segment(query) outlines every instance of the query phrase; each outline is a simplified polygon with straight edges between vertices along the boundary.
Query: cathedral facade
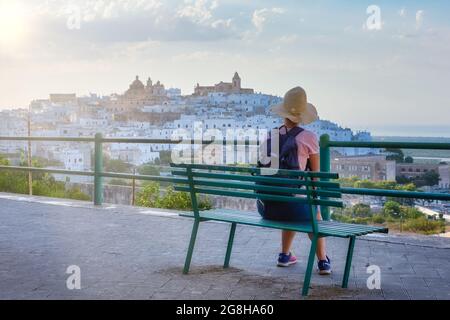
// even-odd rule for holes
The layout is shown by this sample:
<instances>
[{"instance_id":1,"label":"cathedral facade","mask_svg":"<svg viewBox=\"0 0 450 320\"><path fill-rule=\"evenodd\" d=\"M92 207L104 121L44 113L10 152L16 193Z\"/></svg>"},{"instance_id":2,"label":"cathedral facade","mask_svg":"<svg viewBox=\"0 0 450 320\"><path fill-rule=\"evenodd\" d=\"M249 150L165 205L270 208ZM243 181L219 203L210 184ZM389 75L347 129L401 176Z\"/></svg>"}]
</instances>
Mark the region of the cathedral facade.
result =
<instances>
[{"instance_id":1,"label":"cathedral facade","mask_svg":"<svg viewBox=\"0 0 450 320\"><path fill-rule=\"evenodd\" d=\"M154 85L150 77L149 77L145 86L140 79L139 81L139 76L136 76L136 78L129 87L123 96L124 99L135 100L133 99L139 100L143 100L150 99L156 97L166 97L166 91L164 85L157 81Z\"/></svg>"},{"instance_id":2,"label":"cathedral facade","mask_svg":"<svg viewBox=\"0 0 450 320\"><path fill-rule=\"evenodd\" d=\"M112 99L107 107L109 109L112 111L119 112L128 110L132 108L155 105L156 104L160 104L168 100L167 93L164 85L158 81L155 83L152 82L151 78L148 78L146 85L139 79L139 76L136 76L135 80L131 83L128 90L122 95L118 95L113 99Z\"/></svg>"},{"instance_id":3,"label":"cathedral facade","mask_svg":"<svg viewBox=\"0 0 450 320\"><path fill-rule=\"evenodd\" d=\"M241 79L238 73L236 71L233 78L232 77L232 82L225 82L221 81L221 82L212 86L201 86L197 83L196 87L194 89L194 96L205 96L211 93L219 92L222 93L237 94L235 93L242 94L253 94L255 89L242 88L241 83Z\"/></svg>"}]
</instances>

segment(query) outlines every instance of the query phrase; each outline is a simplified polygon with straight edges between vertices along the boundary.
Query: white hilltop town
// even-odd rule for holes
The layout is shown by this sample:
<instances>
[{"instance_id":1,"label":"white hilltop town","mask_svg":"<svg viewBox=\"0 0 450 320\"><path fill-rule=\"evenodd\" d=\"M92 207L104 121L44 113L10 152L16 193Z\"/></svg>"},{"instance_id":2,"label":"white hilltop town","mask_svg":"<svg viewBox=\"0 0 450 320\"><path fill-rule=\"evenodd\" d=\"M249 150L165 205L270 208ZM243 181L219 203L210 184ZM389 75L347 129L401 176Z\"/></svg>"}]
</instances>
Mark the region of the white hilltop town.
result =
<instances>
[{"instance_id":1,"label":"white hilltop town","mask_svg":"<svg viewBox=\"0 0 450 320\"><path fill-rule=\"evenodd\" d=\"M166 89L162 83L148 78L144 84L137 76L124 93L101 96L92 93L88 96L78 97L74 94L50 94L48 99L35 100L30 103L29 109L17 109L0 111L0 136L28 136L28 119L30 119L32 136L92 137L98 132L108 137L171 139L175 130L182 129L192 131L195 123L201 122L204 129L218 129L224 132L231 129L242 129L269 130L280 125L280 119L269 112L269 107L282 101L281 97L261 93L249 88L242 88L240 75L236 71L230 82L222 82L209 86L195 85L193 94L182 95L181 90L176 88ZM359 176L364 179L383 180L395 180L397 168L395 162L386 160L379 150L369 149L343 148L334 150L336 156L332 159L332 169L340 172L343 177ZM56 167L71 170L92 170L92 145L87 143L53 142L33 142L31 151L33 155L54 161ZM110 159L119 159L133 166L151 163L159 158L162 151L170 150L173 145L126 144L106 144L104 150ZM354 132L349 128L344 128L333 122L321 119L305 127L317 135L328 134L333 141L372 141L370 132ZM15 141L0 141L0 154L18 163L27 151L27 143ZM56 179L74 182L87 182L90 177L60 176L55 175ZM445 177L440 179L444 187L448 187L448 166L444 168L433 168L442 172Z\"/></svg>"}]
</instances>

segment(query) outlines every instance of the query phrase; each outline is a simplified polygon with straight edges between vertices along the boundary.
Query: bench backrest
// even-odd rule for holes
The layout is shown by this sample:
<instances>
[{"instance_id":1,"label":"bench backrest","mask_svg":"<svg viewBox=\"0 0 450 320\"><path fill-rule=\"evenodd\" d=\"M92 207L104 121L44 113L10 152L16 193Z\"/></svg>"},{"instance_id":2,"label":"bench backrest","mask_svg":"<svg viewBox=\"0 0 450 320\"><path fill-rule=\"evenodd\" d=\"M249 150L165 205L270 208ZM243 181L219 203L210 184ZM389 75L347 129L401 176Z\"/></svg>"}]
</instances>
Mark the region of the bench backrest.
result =
<instances>
[{"instance_id":1,"label":"bench backrest","mask_svg":"<svg viewBox=\"0 0 450 320\"><path fill-rule=\"evenodd\" d=\"M272 175L267 175L267 169L256 168L193 164L172 164L172 175L187 177L185 185L176 185L174 190L190 192L194 216L199 219L199 212L197 200L197 194L204 194L234 197L277 201L306 203L311 205L310 213L314 231L317 230L316 212L312 206L343 207L339 183L328 180L338 178L338 174L319 172L287 170L278 170Z\"/></svg>"}]
</instances>

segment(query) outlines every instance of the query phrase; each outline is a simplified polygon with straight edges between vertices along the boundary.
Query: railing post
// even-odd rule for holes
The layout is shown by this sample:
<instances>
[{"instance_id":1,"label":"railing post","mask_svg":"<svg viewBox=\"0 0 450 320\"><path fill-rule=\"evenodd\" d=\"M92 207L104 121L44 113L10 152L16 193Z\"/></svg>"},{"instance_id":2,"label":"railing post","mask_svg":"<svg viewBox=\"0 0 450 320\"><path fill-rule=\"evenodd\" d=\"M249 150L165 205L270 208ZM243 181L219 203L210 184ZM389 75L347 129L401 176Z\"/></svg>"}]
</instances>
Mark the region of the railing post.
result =
<instances>
[{"instance_id":1,"label":"railing post","mask_svg":"<svg viewBox=\"0 0 450 320\"><path fill-rule=\"evenodd\" d=\"M135 200L136 184L136 180L134 177L132 180L132 195L131 206L135 206ZM133 175L136 175L136 168L133 168Z\"/></svg>"},{"instance_id":2,"label":"railing post","mask_svg":"<svg viewBox=\"0 0 450 320\"><path fill-rule=\"evenodd\" d=\"M28 167L32 167L32 160L31 145L31 141L32 140L28 139L28 146L27 155ZM28 182L29 194L30 196L33 195L33 181L32 172L30 171L28 171ZM27 124L28 130L28 137L31 137L31 103L29 107L28 118L28 126Z\"/></svg>"},{"instance_id":3,"label":"railing post","mask_svg":"<svg viewBox=\"0 0 450 320\"><path fill-rule=\"evenodd\" d=\"M320 171L323 172L330 172L331 168L330 160L331 162L331 160L329 143L330 139L328 134L325 134L320 137ZM324 207L322 208L321 209L321 214L323 219L326 220L330 220L330 216L329 209L328 207ZM329 180L327 179L322 179L325 180Z\"/></svg>"},{"instance_id":4,"label":"railing post","mask_svg":"<svg viewBox=\"0 0 450 320\"><path fill-rule=\"evenodd\" d=\"M102 175L103 169L103 156L102 133L96 133L95 138L94 157L95 161L94 168L94 205L102 205L103 199L103 179Z\"/></svg>"}]
</instances>

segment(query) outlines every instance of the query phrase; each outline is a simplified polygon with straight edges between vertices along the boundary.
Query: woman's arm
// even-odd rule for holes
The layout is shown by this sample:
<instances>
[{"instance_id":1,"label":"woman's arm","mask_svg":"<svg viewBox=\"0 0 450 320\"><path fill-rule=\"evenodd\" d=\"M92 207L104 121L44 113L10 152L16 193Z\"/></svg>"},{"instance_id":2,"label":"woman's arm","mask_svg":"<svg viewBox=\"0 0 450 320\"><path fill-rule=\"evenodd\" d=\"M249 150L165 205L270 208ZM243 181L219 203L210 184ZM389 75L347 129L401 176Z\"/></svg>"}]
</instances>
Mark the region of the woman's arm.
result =
<instances>
[{"instance_id":1,"label":"woman's arm","mask_svg":"<svg viewBox=\"0 0 450 320\"><path fill-rule=\"evenodd\" d=\"M312 171L320 171L320 155L318 154L311 154L309 159L310 161L311 172Z\"/></svg>"},{"instance_id":2,"label":"woman's arm","mask_svg":"<svg viewBox=\"0 0 450 320\"><path fill-rule=\"evenodd\" d=\"M310 167L311 171L320 171L320 155L318 154L311 154L309 159L310 163ZM317 218L318 220L322 220L322 219L319 206L317 206Z\"/></svg>"}]
</instances>

